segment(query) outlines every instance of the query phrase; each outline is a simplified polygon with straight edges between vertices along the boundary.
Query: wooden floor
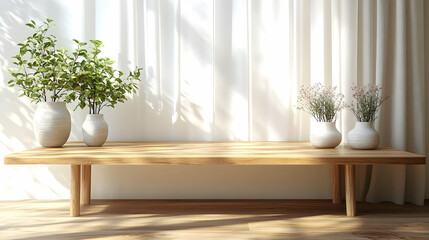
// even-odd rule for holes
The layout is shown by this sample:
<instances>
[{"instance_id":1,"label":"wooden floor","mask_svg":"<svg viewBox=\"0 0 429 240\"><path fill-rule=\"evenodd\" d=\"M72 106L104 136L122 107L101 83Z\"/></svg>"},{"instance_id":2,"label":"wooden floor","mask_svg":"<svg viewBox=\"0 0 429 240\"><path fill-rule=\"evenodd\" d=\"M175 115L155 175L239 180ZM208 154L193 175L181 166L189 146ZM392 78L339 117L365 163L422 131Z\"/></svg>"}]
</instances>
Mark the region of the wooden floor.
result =
<instances>
[{"instance_id":1,"label":"wooden floor","mask_svg":"<svg viewBox=\"0 0 429 240\"><path fill-rule=\"evenodd\" d=\"M389 203L378 204L358 203L358 217L345 217L345 205L333 205L327 200L310 201L272 200L218 201L189 201L167 200L156 201L140 200L94 200L92 205L82 207L82 216L77 218L69 217L69 201L0 201L0 239L123 239L127 240L140 239L284 239L421 239L429 239L429 201L424 207L412 205L399 206Z\"/></svg>"}]
</instances>

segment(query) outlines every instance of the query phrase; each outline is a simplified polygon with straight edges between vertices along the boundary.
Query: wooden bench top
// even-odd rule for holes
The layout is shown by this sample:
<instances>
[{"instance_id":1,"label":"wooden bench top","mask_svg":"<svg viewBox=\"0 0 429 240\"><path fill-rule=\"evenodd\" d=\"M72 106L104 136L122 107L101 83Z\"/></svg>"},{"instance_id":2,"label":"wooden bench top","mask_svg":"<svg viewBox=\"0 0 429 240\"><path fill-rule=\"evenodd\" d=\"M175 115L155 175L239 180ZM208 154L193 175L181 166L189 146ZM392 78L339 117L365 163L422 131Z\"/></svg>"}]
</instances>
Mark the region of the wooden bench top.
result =
<instances>
[{"instance_id":1,"label":"wooden bench top","mask_svg":"<svg viewBox=\"0 0 429 240\"><path fill-rule=\"evenodd\" d=\"M147 165L309 165L332 164L425 164L426 156L384 147L376 150L355 150L342 145L334 149L316 149L308 142L108 142L102 147L87 147L81 142L70 142L60 148L45 148L41 147L7 155L4 159L4 164L74 164L78 165L93 164L99 164L120 165L124 164Z\"/></svg>"}]
</instances>

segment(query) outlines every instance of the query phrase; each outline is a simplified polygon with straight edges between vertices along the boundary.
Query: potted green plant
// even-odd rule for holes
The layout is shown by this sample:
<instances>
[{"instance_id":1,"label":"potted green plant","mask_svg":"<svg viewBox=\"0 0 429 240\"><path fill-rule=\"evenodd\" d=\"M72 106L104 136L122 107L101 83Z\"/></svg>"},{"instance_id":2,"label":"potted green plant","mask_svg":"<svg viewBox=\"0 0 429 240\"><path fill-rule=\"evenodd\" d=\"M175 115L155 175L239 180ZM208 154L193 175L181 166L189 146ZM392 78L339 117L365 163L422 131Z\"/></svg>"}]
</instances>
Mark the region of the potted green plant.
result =
<instances>
[{"instance_id":1,"label":"potted green plant","mask_svg":"<svg viewBox=\"0 0 429 240\"><path fill-rule=\"evenodd\" d=\"M346 106L352 111L357 119L355 126L348 134L347 139L348 145L355 149L374 149L378 148L379 142L379 133L374 127L374 122L376 118L376 115L382 104L388 97L382 95L382 87L370 84L365 86L359 87L356 86L352 87L353 95L354 100Z\"/></svg>"},{"instance_id":2,"label":"potted green plant","mask_svg":"<svg viewBox=\"0 0 429 240\"><path fill-rule=\"evenodd\" d=\"M89 112L82 126L83 138L86 145L97 147L102 146L106 141L108 134L108 126L103 115L99 113L106 107L115 107L115 105L126 100L126 94L135 92L139 81L141 68L136 67L134 71L130 71L127 77L124 79L124 73L113 68L114 61L106 57L100 57L102 42L98 40L91 40L92 46L88 49L84 47L88 44L74 39L78 46L70 58L73 63L72 70L75 74L70 78L75 92L71 94L71 98L78 101L77 107L83 108L88 107Z\"/></svg>"},{"instance_id":3,"label":"potted green plant","mask_svg":"<svg viewBox=\"0 0 429 240\"><path fill-rule=\"evenodd\" d=\"M317 148L334 148L340 144L342 139L341 134L336 128L335 123L338 113L343 107L343 96L341 93L337 93L335 87L323 86L319 83L309 86L302 86L299 92L298 101L298 109L309 113L317 122L315 128L311 130L310 141L313 146Z\"/></svg>"},{"instance_id":4,"label":"potted green plant","mask_svg":"<svg viewBox=\"0 0 429 240\"><path fill-rule=\"evenodd\" d=\"M69 137L71 128L71 120L70 115L64 103L70 101L68 89L70 89L68 62L67 51L56 46L57 41L55 36L48 33L49 29L53 27L53 20L47 18L41 25L37 25L33 19L26 25L34 31L23 43L19 43L19 53L14 58L13 64L18 68L11 68L8 73L13 77L8 83L10 87L18 87L21 93L19 97L24 96L28 97L37 104L37 109L34 115L34 129L35 135L41 145L45 147L60 147L65 144Z\"/></svg>"}]
</instances>

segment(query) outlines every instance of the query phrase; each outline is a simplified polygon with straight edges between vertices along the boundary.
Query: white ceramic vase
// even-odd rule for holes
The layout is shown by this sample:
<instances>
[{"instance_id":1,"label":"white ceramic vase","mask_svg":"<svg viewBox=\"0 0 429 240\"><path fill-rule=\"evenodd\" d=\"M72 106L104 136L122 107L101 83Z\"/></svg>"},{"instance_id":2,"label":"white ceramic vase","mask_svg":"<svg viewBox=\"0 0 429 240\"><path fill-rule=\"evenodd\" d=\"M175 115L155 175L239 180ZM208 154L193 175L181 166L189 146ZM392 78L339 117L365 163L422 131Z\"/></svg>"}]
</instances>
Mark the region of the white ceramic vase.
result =
<instances>
[{"instance_id":1,"label":"white ceramic vase","mask_svg":"<svg viewBox=\"0 0 429 240\"><path fill-rule=\"evenodd\" d=\"M313 126L315 127L311 132L310 137L310 141L313 146L317 148L334 148L340 144L342 139L341 134L336 128L335 122L315 122L317 123Z\"/></svg>"},{"instance_id":2,"label":"white ceramic vase","mask_svg":"<svg viewBox=\"0 0 429 240\"><path fill-rule=\"evenodd\" d=\"M45 147L60 147L64 145L67 141L69 137L71 129L71 117L69 111L67 110L65 102L40 102L37 106L33 121L34 123L34 133L36 138L40 144Z\"/></svg>"},{"instance_id":3,"label":"white ceramic vase","mask_svg":"<svg viewBox=\"0 0 429 240\"><path fill-rule=\"evenodd\" d=\"M82 126L83 140L86 145L90 147L99 147L103 145L106 141L108 134L108 127L107 123L104 119L104 118L103 114L88 114Z\"/></svg>"},{"instance_id":4,"label":"white ceramic vase","mask_svg":"<svg viewBox=\"0 0 429 240\"><path fill-rule=\"evenodd\" d=\"M347 137L348 143L348 145L352 147L354 149L377 149L379 144L379 134L375 129L373 125L373 122L356 122L355 127L349 132Z\"/></svg>"}]
</instances>

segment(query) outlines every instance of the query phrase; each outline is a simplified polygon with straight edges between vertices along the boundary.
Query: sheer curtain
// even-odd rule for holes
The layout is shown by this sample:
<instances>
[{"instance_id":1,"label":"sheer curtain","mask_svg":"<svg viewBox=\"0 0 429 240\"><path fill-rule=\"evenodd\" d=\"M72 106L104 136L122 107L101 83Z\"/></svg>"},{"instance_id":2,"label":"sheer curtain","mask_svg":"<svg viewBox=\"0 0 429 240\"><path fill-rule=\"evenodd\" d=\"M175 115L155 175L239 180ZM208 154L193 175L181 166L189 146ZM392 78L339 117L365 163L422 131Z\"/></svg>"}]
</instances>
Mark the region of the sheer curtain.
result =
<instances>
[{"instance_id":1,"label":"sheer curtain","mask_svg":"<svg viewBox=\"0 0 429 240\"><path fill-rule=\"evenodd\" d=\"M72 38L102 40L105 46L102 53L115 60L122 70L132 69L136 63L144 68L145 74L138 94L130 96L130 100L114 109L107 109L104 113L109 125L109 140L179 140L252 141L263 140L308 141L313 120L306 114L296 110L297 89L303 84L320 83L337 86L350 101L351 86L372 83L381 84L390 98L382 107L376 126L380 132L382 144L423 154L429 149L429 126L429 105L425 95L429 89L429 2L421 0L146 0L83 0L79 1L41 0L27 1L5 1L0 16L0 100L6 104L0 117L0 155L38 145L32 137L32 116L35 106L19 96L15 89L7 88L8 77L6 72L17 49L15 43L23 41L29 32L23 25L31 19L40 21L49 16L58 24L54 31L61 45L67 48L73 47ZM237 168L233 166L117 167L96 166L93 197L99 198L330 198L331 166L243 167ZM371 202L390 201L400 204L406 201L422 205L429 192L425 166L375 166L357 168L357 198ZM65 167L0 166L0 198L67 198L69 169ZM354 126L355 119L350 112L343 110L337 124L345 143L347 134ZM81 127L86 111L72 112L72 140L81 140ZM21 183L11 189L10 182Z\"/></svg>"},{"instance_id":2,"label":"sheer curtain","mask_svg":"<svg viewBox=\"0 0 429 240\"><path fill-rule=\"evenodd\" d=\"M297 90L302 84L320 83L338 86L349 101L351 94L351 86L372 83L382 85L389 99L383 106L376 124L381 134L381 144L422 154L426 154L426 115L424 42L425 44L424 1L321 0L287 1L226 0L206 1L195 0L167 1L148 0L143 7L144 25L136 24L143 31L145 64L147 73L145 93L148 106L147 111L157 111L161 121L153 131L153 136L160 139L227 140L308 140L311 123L310 117L295 109ZM395 166L374 166L373 168L358 167L358 196L371 202L390 201L400 204L407 201L422 205L425 197L425 167ZM345 142L347 133L354 125L355 120L350 112L343 111L337 124Z\"/></svg>"}]
</instances>

